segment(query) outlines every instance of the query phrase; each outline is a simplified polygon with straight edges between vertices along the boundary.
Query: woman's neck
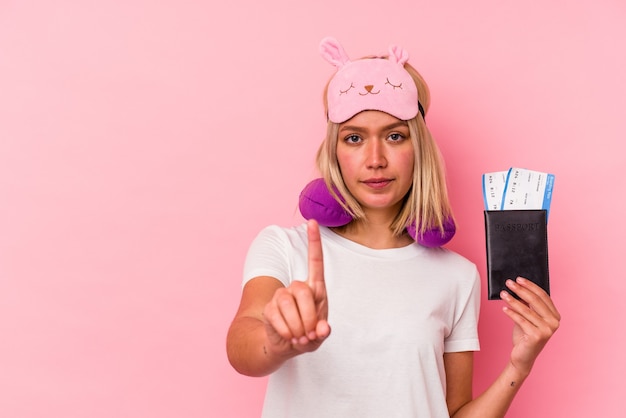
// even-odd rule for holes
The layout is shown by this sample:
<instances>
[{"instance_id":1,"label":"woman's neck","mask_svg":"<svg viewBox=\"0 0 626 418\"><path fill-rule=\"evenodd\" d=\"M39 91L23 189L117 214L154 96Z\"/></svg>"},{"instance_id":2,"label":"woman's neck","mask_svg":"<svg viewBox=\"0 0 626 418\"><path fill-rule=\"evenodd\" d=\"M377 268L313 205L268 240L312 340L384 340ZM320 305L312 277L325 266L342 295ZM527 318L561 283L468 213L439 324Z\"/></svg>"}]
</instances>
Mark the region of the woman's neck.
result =
<instances>
[{"instance_id":1,"label":"woman's neck","mask_svg":"<svg viewBox=\"0 0 626 418\"><path fill-rule=\"evenodd\" d=\"M405 232L399 236L395 235L390 227L391 222L388 220L367 219L354 221L345 226L333 229L336 233L345 238L367 247L374 249L381 249L400 248L411 244L414 240Z\"/></svg>"}]
</instances>

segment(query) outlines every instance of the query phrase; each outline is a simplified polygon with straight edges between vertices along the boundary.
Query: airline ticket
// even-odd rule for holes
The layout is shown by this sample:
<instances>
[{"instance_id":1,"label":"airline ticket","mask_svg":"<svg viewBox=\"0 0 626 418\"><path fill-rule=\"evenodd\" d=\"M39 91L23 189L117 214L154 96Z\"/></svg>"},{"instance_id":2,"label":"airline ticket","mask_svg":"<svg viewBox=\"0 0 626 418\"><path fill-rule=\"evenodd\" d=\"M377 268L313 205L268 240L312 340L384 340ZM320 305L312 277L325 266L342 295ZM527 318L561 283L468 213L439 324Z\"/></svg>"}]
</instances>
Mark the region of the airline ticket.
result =
<instances>
[{"instance_id":1,"label":"airline ticket","mask_svg":"<svg viewBox=\"0 0 626 418\"><path fill-rule=\"evenodd\" d=\"M551 202L555 178L554 174L513 167L506 171L493 172L483 174L483 195L486 210L540 209L545 209L548 216Z\"/></svg>"}]
</instances>

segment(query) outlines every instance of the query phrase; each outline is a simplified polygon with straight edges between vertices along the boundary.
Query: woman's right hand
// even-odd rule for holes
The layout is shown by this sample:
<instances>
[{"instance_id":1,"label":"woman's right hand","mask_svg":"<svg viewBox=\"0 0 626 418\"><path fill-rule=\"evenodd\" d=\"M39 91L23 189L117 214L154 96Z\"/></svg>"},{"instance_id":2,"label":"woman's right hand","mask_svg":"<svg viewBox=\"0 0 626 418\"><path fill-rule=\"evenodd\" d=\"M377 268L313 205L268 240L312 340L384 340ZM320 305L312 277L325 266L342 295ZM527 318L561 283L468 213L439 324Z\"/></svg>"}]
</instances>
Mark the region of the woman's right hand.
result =
<instances>
[{"instance_id":1,"label":"woman's right hand","mask_svg":"<svg viewBox=\"0 0 626 418\"><path fill-rule=\"evenodd\" d=\"M322 247L319 226L316 221L310 220L307 225L308 247L308 277L306 282L300 281L294 281L287 287L282 287L276 290L272 298L262 311L269 343L268 349L279 355L297 354L316 350L329 335L331 330L327 321L328 315L328 303L325 284Z\"/></svg>"}]
</instances>

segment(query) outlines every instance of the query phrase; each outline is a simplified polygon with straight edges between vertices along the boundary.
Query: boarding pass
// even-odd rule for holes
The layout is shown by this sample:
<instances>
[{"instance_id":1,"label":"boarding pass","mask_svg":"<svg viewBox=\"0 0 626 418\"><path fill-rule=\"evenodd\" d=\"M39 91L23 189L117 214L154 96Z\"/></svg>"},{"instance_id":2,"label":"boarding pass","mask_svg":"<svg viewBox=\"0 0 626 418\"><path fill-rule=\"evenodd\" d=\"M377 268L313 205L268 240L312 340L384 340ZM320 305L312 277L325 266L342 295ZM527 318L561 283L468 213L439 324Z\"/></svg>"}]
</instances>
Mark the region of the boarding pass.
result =
<instances>
[{"instance_id":1,"label":"boarding pass","mask_svg":"<svg viewBox=\"0 0 626 418\"><path fill-rule=\"evenodd\" d=\"M554 174L513 167L506 171L502 171L487 173L483 174L483 195L486 210L513 210L536 209L544 209L549 214L555 178Z\"/></svg>"}]
</instances>

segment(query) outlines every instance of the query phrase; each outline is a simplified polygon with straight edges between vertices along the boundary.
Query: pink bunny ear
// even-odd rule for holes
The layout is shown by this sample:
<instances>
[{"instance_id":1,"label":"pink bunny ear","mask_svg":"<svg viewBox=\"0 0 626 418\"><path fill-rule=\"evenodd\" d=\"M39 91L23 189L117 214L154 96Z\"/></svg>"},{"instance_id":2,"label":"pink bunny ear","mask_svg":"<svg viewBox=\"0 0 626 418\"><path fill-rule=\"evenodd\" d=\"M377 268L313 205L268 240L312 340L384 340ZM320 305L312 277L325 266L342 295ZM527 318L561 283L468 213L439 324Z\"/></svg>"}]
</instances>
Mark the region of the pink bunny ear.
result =
<instances>
[{"instance_id":1,"label":"pink bunny ear","mask_svg":"<svg viewBox=\"0 0 626 418\"><path fill-rule=\"evenodd\" d=\"M330 63L339 68L351 61L343 48L336 39L330 37L326 37L321 41L320 46L320 52L323 58L327 60Z\"/></svg>"},{"instance_id":2,"label":"pink bunny ear","mask_svg":"<svg viewBox=\"0 0 626 418\"><path fill-rule=\"evenodd\" d=\"M409 57L409 55L407 51L400 47L391 45L389 48L389 60L398 64L403 65L408 61Z\"/></svg>"}]
</instances>

